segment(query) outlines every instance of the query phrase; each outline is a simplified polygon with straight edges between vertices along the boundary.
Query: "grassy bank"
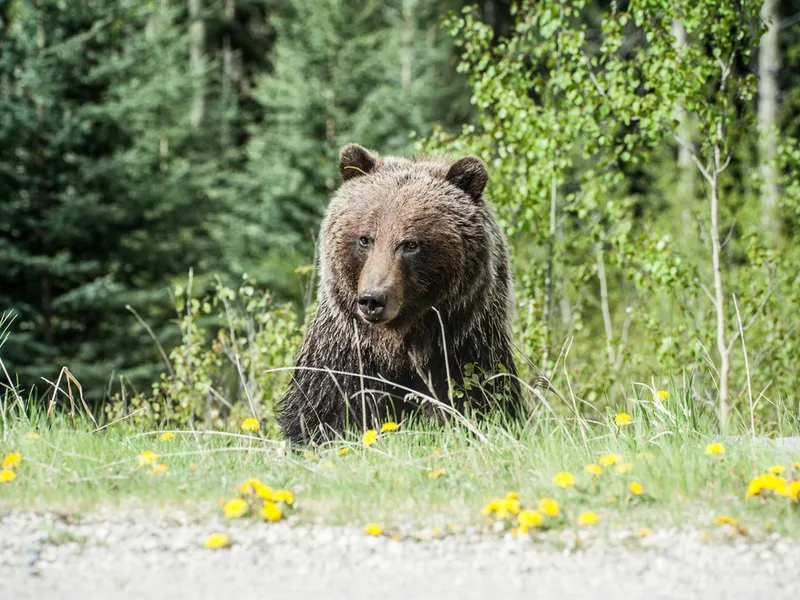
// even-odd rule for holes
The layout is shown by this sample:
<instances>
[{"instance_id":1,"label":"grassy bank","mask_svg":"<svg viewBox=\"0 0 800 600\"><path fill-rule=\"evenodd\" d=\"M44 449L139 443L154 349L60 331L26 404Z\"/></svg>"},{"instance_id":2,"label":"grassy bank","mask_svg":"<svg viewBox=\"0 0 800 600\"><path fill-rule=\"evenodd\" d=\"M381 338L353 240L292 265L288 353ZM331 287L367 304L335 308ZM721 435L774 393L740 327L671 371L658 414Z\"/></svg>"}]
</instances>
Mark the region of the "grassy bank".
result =
<instances>
[{"instance_id":1,"label":"grassy bank","mask_svg":"<svg viewBox=\"0 0 800 600\"><path fill-rule=\"evenodd\" d=\"M558 528L578 526L579 515L589 510L599 516L598 528L657 528L688 525L713 528L716 517L735 518L752 536L775 530L793 536L800 534L800 510L788 495L791 482L800 478L800 451L792 453L768 443L754 444L746 437L719 437L709 421L670 401L638 404L629 416L601 423L544 414L523 430L488 424L471 431L455 424L438 430L415 423L401 423L396 431L380 433L377 440L368 446L358 439L292 452L283 443L262 438L258 432L219 433L180 431L138 431L124 423L97 430L91 423L7 416L2 455L20 454L13 481L0 484L0 505L5 508L83 510L102 504L189 508L202 514L221 513L220 499L234 497L240 484L253 476L275 489L284 487L295 493L294 513L303 521L320 519L330 523L437 526L489 525L498 515L481 514L493 498L504 499L509 492L519 494L520 509L536 509L544 497L558 502L558 517L545 516L545 524ZM746 499L749 483L772 468L777 475L757 494ZM797 435L797 429L785 426L782 436ZM784 490L775 489L777 479L787 482Z\"/></svg>"}]
</instances>

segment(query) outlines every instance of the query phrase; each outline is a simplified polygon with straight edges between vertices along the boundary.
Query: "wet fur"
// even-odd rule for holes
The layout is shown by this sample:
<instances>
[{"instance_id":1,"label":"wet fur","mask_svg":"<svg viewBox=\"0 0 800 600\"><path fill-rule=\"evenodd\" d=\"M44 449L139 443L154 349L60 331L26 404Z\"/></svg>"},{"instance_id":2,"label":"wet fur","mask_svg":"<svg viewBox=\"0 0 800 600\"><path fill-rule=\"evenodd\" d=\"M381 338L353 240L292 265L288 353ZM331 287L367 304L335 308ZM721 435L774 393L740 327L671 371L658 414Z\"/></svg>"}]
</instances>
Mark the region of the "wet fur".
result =
<instances>
[{"instance_id":1,"label":"wet fur","mask_svg":"<svg viewBox=\"0 0 800 600\"><path fill-rule=\"evenodd\" d=\"M513 295L506 242L482 196L487 174L479 160L470 157L456 163L438 158L422 157L410 158L382 157L351 144L341 150L342 184L330 203L321 228L319 303L297 358L291 383L279 407L279 421L284 436L295 442L326 439L342 433L349 427L375 427L388 418L398 419L416 408L429 418L441 416L441 411L427 403L406 399L407 391L392 385L351 376L302 369L306 367L375 376L431 396L428 379L438 400L448 403L447 368L439 318L431 306L439 309L444 328L451 377L461 384L461 364L474 363L492 375L501 362L511 374L516 374L510 343L509 327L512 313ZM384 324L368 324L357 315L358 289L367 256L357 248L359 235L374 235L376 243L395 244L410 236L421 241L420 256L409 265L386 258L369 268L387 269L387 276L401 286L402 308L396 319ZM497 389L476 390L466 396L472 409L489 410L490 398L502 388L508 396L503 410L514 413L518 409L519 387L513 377L496 377ZM465 410L464 399L455 402L457 410Z\"/></svg>"}]
</instances>

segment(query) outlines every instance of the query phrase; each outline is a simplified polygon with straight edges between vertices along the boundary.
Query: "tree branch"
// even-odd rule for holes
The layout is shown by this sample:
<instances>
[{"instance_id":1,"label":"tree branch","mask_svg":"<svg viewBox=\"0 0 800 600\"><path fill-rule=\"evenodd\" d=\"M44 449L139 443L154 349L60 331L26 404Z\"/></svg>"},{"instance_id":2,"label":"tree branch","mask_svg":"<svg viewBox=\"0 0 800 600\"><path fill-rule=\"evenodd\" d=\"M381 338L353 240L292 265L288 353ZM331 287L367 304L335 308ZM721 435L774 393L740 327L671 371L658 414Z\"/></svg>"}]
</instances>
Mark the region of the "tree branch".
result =
<instances>
[{"instance_id":1,"label":"tree branch","mask_svg":"<svg viewBox=\"0 0 800 600\"><path fill-rule=\"evenodd\" d=\"M708 170L703 166L692 147L679 138L674 132L670 131L670 134L677 143L688 152L693 161L702 175L707 181L709 184L713 184L712 176Z\"/></svg>"}]
</instances>

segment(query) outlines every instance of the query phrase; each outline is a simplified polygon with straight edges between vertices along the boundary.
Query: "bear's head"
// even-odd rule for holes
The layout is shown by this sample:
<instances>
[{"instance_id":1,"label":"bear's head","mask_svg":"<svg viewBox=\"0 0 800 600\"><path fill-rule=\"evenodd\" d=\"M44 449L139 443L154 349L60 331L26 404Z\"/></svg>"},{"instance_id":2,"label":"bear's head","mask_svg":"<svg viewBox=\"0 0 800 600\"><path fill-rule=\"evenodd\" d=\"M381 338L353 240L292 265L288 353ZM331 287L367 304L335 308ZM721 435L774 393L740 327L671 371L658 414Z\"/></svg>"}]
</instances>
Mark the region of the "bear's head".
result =
<instances>
[{"instance_id":1,"label":"bear's head","mask_svg":"<svg viewBox=\"0 0 800 600\"><path fill-rule=\"evenodd\" d=\"M340 150L340 172L343 181L330 203L323 222L321 236L321 272L323 289L334 303L348 316L357 317L370 324L401 328L412 324L433 307L453 306L470 302L475 286L491 278L492 236L488 234L487 222L491 217L482 195L489 176L484 165L477 157L466 157L453 162L433 157L409 158L381 157L357 144L349 144Z\"/></svg>"}]
</instances>

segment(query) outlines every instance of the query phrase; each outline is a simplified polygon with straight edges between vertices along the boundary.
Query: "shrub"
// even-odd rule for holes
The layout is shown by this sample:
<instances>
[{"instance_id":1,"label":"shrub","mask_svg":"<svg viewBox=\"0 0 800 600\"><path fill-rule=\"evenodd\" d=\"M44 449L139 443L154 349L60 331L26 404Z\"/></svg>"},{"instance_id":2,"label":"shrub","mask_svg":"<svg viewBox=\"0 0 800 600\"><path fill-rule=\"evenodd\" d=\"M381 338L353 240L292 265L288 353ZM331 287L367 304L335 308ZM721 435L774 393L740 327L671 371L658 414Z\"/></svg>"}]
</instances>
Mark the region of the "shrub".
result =
<instances>
[{"instance_id":1,"label":"shrub","mask_svg":"<svg viewBox=\"0 0 800 600\"><path fill-rule=\"evenodd\" d=\"M168 368L148 393L138 393L129 398L124 389L105 408L110 420L128 418L138 424L211 429L233 428L246 417L255 416L262 424L262 431L273 435L277 431L274 417L276 404L288 382L290 371L274 370L292 366L294 355L302 340L303 328L297 312L290 304L277 304L268 292L257 290L254 281L245 275L242 284L235 290L219 282L206 298L195 298L180 286L174 290L182 342L166 355Z\"/></svg>"}]
</instances>

